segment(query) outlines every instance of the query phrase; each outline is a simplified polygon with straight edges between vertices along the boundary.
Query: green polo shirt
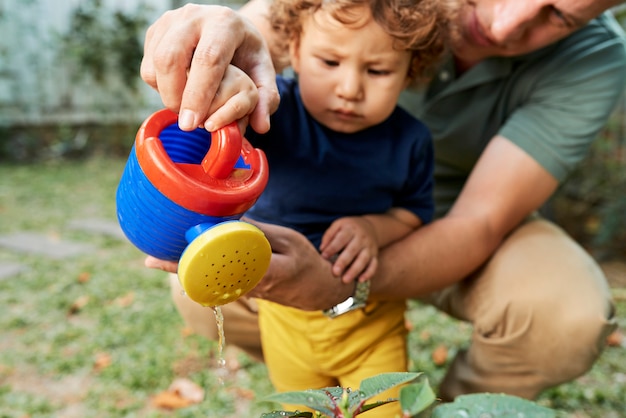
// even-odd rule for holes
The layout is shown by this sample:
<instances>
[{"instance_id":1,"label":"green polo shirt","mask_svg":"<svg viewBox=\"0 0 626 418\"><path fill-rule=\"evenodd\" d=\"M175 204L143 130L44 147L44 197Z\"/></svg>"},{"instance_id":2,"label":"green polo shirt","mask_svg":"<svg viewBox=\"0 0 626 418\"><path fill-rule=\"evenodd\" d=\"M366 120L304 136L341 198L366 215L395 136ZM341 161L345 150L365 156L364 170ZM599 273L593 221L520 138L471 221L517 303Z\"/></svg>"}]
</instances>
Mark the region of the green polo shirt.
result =
<instances>
[{"instance_id":1,"label":"green polo shirt","mask_svg":"<svg viewBox=\"0 0 626 418\"><path fill-rule=\"evenodd\" d=\"M435 197L438 217L446 213L460 192L472 168L489 141L497 134L504 136L525 151L561 182L583 158L591 142L605 125L626 84L626 45L623 31L611 15L606 13L560 42L527 55L511 58L495 57L483 61L457 78L451 61L441 68L438 75L424 91L405 92L399 101L401 105L422 121L431 129L435 144Z\"/></svg>"}]
</instances>

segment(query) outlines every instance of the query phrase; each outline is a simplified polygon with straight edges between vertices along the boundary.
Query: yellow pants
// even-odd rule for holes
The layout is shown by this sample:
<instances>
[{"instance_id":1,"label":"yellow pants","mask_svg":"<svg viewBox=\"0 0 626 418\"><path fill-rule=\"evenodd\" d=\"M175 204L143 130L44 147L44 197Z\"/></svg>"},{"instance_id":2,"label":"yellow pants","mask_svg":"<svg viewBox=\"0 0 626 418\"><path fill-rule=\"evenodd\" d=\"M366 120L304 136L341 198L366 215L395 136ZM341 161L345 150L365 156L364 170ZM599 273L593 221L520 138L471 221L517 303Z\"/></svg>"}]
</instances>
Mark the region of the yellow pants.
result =
<instances>
[{"instance_id":1,"label":"yellow pants","mask_svg":"<svg viewBox=\"0 0 626 418\"><path fill-rule=\"evenodd\" d=\"M339 386L357 389L363 379L385 372L407 372L406 332L404 314L406 307L404 302L371 303L363 309L353 311L333 319L327 317L320 311L304 311L262 300L258 300L261 341L270 378L277 391L281 392ZM398 402L376 408L364 415L371 418L392 418L401 412ZM375 400L398 398L399 387L377 396ZM291 405L285 408L304 410L301 406Z\"/></svg>"}]
</instances>

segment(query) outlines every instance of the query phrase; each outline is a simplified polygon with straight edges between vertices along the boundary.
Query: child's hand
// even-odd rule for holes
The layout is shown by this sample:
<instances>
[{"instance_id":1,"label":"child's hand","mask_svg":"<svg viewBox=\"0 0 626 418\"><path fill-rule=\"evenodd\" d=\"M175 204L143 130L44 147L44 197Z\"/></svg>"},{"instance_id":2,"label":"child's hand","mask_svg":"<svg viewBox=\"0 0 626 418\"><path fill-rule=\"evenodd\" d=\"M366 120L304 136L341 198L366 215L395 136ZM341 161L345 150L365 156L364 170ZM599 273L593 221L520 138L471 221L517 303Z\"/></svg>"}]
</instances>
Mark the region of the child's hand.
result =
<instances>
[{"instance_id":1,"label":"child's hand","mask_svg":"<svg viewBox=\"0 0 626 418\"><path fill-rule=\"evenodd\" d=\"M205 121L204 126L207 131L211 132L215 131L236 120L239 121L239 126L243 133L248 123L248 116L252 113L256 106L259 98L258 89L250 77L237 67L229 65L225 73L218 90L211 105L209 113L209 118Z\"/></svg>"},{"instance_id":2,"label":"child's hand","mask_svg":"<svg viewBox=\"0 0 626 418\"><path fill-rule=\"evenodd\" d=\"M333 222L323 236L320 247L322 257L329 260L333 260L332 272L337 276L341 277L343 282L348 283L357 279L361 281L369 280L373 275L377 267L378 245L373 227L369 221L362 217L344 217Z\"/></svg>"}]
</instances>

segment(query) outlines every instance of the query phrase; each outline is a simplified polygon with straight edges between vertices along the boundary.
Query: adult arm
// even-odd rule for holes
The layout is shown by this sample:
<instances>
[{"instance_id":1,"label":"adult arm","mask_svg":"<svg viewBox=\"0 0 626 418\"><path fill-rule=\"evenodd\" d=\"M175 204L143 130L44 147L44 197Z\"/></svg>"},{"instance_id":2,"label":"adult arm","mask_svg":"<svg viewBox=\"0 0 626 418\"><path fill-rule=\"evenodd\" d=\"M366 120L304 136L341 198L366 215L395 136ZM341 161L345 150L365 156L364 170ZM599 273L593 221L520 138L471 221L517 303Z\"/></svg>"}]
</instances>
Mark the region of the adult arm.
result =
<instances>
[{"instance_id":1,"label":"adult arm","mask_svg":"<svg viewBox=\"0 0 626 418\"><path fill-rule=\"evenodd\" d=\"M387 247L379 255L379 268L371 284L372 298L395 299L415 298L450 285L465 278L487 260L508 233L526 217L542 205L557 188L559 182L532 158L505 137L496 136L485 149L455 204L446 216L418 229L406 238Z\"/></svg>"}]
</instances>

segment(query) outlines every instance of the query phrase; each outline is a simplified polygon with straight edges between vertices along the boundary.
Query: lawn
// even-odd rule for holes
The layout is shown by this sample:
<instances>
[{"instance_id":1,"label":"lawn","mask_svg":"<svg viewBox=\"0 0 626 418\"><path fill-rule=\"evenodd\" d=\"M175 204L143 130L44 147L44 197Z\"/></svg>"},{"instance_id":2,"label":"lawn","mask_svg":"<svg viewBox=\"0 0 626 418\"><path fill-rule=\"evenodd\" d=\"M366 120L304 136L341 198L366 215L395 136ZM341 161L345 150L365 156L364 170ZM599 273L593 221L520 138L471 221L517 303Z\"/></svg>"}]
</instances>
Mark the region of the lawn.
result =
<instances>
[{"instance_id":1,"label":"lawn","mask_svg":"<svg viewBox=\"0 0 626 418\"><path fill-rule=\"evenodd\" d=\"M259 400L272 392L264 365L253 361L236 350L226 350L226 368L218 366L216 344L199 338L186 329L171 303L165 274L143 268L143 255L124 239L73 227L74 222L92 219L115 221L115 189L126 159L93 157L86 160L0 166L0 237L25 232L41 234L47 242L73 242L93 250L65 258L57 258L0 247L0 264L19 264L26 267L22 272L0 281L0 418L45 417L81 418L100 417L257 417L275 406ZM608 348L591 372L576 381L551 390L540 396L539 403L562 411L568 417L626 417L626 342L617 340L616 344ZM414 304L406 315L411 327L411 369L424 372L434 386L439 380L458 347L466 343L470 326L449 319L430 308ZM180 378L205 392L201 402L182 408L167 396L169 386ZM626 281L615 280L614 287L621 330L626 327ZM207 320L213 319L207 309Z\"/></svg>"}]
</instances>

